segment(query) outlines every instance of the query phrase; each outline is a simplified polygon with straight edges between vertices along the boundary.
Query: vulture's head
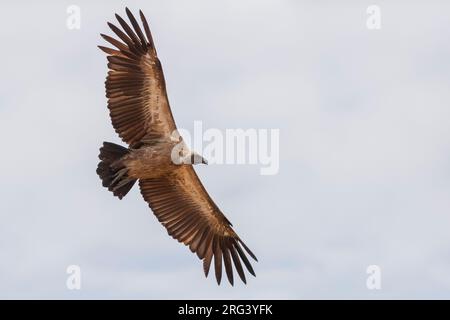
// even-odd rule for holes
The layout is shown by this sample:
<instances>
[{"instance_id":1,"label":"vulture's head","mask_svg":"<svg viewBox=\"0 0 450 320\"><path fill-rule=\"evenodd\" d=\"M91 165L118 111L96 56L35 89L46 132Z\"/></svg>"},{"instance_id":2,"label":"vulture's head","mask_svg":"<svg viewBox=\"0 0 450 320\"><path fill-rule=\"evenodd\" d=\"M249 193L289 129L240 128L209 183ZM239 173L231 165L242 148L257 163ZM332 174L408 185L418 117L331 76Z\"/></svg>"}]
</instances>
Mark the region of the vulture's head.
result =
<instances>
[{"instance_id":1,"label":"vulture's head","mask_svg":"<svg viewBox=\"0 0 450 320\"><path fill-rule=\"evenodd\" d=\"M196 152L192 152L190 156L190 163L194 165L199 164L208 164L208 161Z\"/></svg>"},{"instance_id":2,"label":"vulture's head","mask_svg":"<svg viewBox=\"0 0 450 320\"><path fill-rule=\"evenodd\" d=\"M195 151L191 151L187 145L180 138L180 143L178 140L177 142L173 148L171 152L171 154L172 162L176 164L189 164L193 165L200 164L208 164L208 161Z\"/></svg>"}]
</instances>

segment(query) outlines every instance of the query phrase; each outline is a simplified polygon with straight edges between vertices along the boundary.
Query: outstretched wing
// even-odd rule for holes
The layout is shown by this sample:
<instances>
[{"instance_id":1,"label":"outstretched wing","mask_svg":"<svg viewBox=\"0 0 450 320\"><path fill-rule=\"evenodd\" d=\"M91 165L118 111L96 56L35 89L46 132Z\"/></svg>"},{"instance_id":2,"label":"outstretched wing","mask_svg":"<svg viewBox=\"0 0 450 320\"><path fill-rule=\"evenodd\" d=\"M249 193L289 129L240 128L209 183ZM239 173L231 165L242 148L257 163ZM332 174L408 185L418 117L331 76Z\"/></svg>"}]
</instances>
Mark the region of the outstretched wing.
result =
<instances>
[{"instance_id":1,"label":"outstretched wing","mask_svg":"<svg viewBox=\"0 0 450 320\"><path fill-rule=\"evenodd\" d=\"M148 24L141 10L140 16L144 29L144 33L128 8L126 8L126 13L131 23L132 28L116 13L116 18L124 31L109 22L108 25L121 41L105 35L101 35L104 39L113 45L116 49L99 46L99 48L108 54L108 66L109 70L106 82L106 94L113 126L123 141L131 145L135 144L148 134L170 135L176 128L167 97L165 82L162 67L157 55Z\"/></svg>"},{"instance_id":2,"label":"outstretched wing","mask_svg":"<svg viewBox=\"0 0 450 320\"><path fill-rule=\"evenodd\" d=\"M224 266L229 282L233 284L233 265L243 282L247 283L241 260L251 275L255 275L252 267L244 252L244 249L253 259L257 260L255 256L241 240L234 231L231 224L215 204L204 188L192 166L181 166L170 174L156 179L143 179L139 181L141 193L158 219L172 237L185 244L203 260L205 276L208 276L211 262L214 257L215 273L218 284L220 284L222 273L222 262Z\"/></svg>"}]
</instances>

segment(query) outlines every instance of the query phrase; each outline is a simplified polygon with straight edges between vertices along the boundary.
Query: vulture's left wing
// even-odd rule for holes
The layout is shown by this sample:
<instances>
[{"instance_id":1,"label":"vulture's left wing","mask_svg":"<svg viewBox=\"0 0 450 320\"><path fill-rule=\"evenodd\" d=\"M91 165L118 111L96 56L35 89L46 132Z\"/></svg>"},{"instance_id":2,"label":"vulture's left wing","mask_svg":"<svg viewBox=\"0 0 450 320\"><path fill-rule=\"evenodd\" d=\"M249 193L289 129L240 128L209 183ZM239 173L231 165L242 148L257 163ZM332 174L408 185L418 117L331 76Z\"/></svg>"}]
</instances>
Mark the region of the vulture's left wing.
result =
<instances>
[{"instance_id":1,"label":"vulture's left wing","mask_svg":"<svg viewBox=\"0 0 450 320\"><path fill-rule=\"evenodd\" d=\"M189 166L181 166L169 175L155 179L141 179L139 182L142 194L157 218L163 225L171 236L189 247L191 251L196 253L200 259L203 259L205 276L208 275L212 258L214 258L215 273L217 281L220 285L222 273L222 261L229 281L233 285L233 278L232 263L243 282L247 283L241 261L252 275L255 275L252 267L244 252L244 250L253 258L257 260L255 256L241 240L234 231L231 224L209 196L191 165Z\"/></svg>"},{"instance_id":2,"label":"vulture's left wing","mask_svg":"<svg viewBox=\"0 0 450 320\"><path fill-rule=\"evenodd\" d=\"M141 10L140 17L144 28L143 32L138 23L127 7L126 12L131 24L132 28L116 13L116 18L124 31L109 22L108 25L121 41L102 34L103 38L118 49L113 49L100 46L98 47L108 54L108 66L109 70L106 82L106 95L108 99L108 106L113 126L123 141L131 145L137 143L144 137L152 134L170 136L176 128L167 97L166 88L162 67L157 55L148 24Z\"/></svg>"}]
</instances>

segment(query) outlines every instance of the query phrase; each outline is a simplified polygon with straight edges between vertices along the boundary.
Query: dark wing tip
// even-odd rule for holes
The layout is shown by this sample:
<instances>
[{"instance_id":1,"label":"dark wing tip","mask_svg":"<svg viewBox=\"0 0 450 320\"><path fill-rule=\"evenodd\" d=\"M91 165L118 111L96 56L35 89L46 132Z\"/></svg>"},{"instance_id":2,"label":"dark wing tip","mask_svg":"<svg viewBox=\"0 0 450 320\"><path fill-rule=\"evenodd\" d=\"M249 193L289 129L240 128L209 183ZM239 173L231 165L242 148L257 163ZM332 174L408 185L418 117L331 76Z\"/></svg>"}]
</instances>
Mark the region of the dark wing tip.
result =
<instances>
[{"instance_id":1,"label":"dark wing tip","mask_svg":"<svg viewBox=\"0 0 450 320\"><path fill-rule=\"evenodd\" d=\"M222 276L222 249L220 245L220 241L221 240L216 237L213 242L214 263L215 270L215 274L218 285L220 285L221 280Z\"/></svg>"},{"instance_id":2,"label":"dark wing tip","mask_svg":"<svg viewBox=\"0 0 450 320\"><path fill-rule=\"evenodd\" d=\"M241 241L235 238L219 239L215 237L209 241L211 241L206 251L206 255L203 259L203 267L205 275L207 278L213 259L214 261L214 265L215 277L218 285L221 285L223 267L225 271L229 283L234 287L234 278L233 274L235 270L239 277L245 285L247 281L241 261L251 275L257 277L245 253L246 252L254 258L256 258L244 244L242 249L241 244L240 246Z\"/></svg>"},{"instance_id":3,"label":"dark wing tip","mask_svg":"<svg viewBox=\"0 0 450 320\"><path fill-rule=\"evenodd\" d=\"M239 244L240 243L236 241L234 244L234 246L237 251L239 256L249 272L254 276L256 277L256 275L247 257Z\"/></svg>"},{"instance_id":4,"label":"dark wing tip","mask_svg":"<svg viewBox=\"0 0 450 320\"><path fill-rule=\"evenodd\" d=\"M152 50L154 55L156 56L156 51L155 47L151 33L150 28L143 12L140 10L139 12L142 24L143 24L144 30L147 37L147 40L151 49Z\"/></svg>"},{"instance_id":5,"label":"dark wing tip","mask_svg":"<svg viewBox=\"0 0 450 320\"><path fill-rule=\"evenodd\" d=\"M212 259L212 255L213 256L210 248L204 249L207 250L203 261L203 267L205 276L207 279L209 272Z\"/></svg>"},{"instance_id":6,"label":"dark wing tip","mask_svg":"<svg viewBox=\"0 0 450 320\"><path fill-rule=\"evenodd\" d=\"M230 248L232 245L232 241L228 238L226 239L222 239L220 244L222 252L223 260L227 277L230 284L233 286L234 283L233 270L230 254Z\"/></svg>"},{"instance_id":7,"label":"dark wing tip","mask_svg":"<svg viewBox=\"0 0 450 320\"><path fill-rule=\"evenodd\" d=\"M254 253L249 249L241 239L238 239L238 240L242 245L247 253L257 262L258 262L258 260Z\"/></svg>"}]
</instances>

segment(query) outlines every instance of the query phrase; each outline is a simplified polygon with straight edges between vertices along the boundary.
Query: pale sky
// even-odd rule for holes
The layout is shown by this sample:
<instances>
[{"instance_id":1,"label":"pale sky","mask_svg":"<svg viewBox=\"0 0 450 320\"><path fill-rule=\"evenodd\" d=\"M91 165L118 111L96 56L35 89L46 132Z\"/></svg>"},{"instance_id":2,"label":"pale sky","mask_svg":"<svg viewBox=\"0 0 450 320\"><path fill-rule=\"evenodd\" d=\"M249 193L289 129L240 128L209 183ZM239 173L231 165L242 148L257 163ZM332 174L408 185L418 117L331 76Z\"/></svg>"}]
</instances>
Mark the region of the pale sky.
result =
<instances>
[{"instance_id":1,"label":"pale sky","mask_svg":"<svg viewBox=\"0 0 450 320\"><path fill-rule=\"evenodd\" d=\"M79 0L68 2L47 1L24 5L2 0L0 26L3 62L0 78L0 133L2 137L0 203L0 298L52 298L223 299L400 298L450 298L450 42L449 1L340 1L247 1L96 1ZM213 278L204 279L201 261L185 247L171 238L153 215L136 187L121 202L104 188L96 173L98 149L103 141L121 142L110 124L103 87L107 69L105 55L95 47L104 43L99 34L110 33L105 21L113 21L116 12L124 16L125 5L135 12L142 8L150 24L165 75L173 113L179 127L191 129L195 120L202 120L204 128L280 129L280 174L262 177L258 165L209 165L197 169L207 189L259 260L254 266L257 277L231 287L225 280L219 288ZM68 291L66 267L79 264L82 275L82 290ZM81 30L68 30L66 8L73 3L81 8ZM366 7L374 4L381 8L381 30L368 30ZM381 290L367 290L367 266L378 265L381 269Z\"/></svg>"}]
</instances>

